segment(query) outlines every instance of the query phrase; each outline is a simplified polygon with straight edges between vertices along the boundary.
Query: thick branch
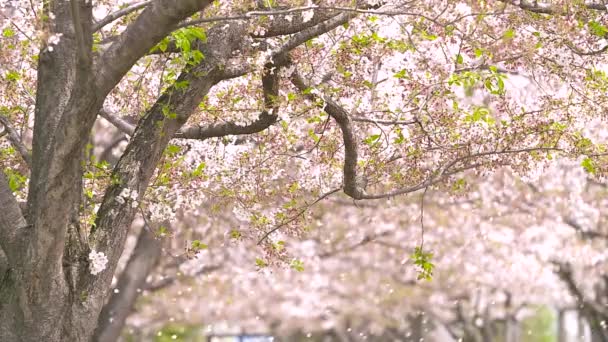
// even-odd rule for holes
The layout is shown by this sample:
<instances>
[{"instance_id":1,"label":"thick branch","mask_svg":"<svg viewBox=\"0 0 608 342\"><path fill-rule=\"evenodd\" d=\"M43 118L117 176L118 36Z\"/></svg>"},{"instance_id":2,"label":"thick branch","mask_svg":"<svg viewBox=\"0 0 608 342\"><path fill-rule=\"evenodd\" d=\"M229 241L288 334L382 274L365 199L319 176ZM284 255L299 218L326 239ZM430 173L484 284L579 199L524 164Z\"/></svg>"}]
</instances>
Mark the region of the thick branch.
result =
<instances>
[{"instance_id":1,"label":"thick branch","mask_svg":"<svg viewBox=\"0 0 608 342\"><path fill-rule=\"evenodd\" d=\"M6 254L10 264L14 265L17 261L17 253L20 249L17 239L19 229L25 229L27 224L25 219L22 214L20 207L13 194L5 177L4 173L0 169L0 206L1 210L0 219L0 247Z\"/></svg>"},{"instance_id":2,"label":"thick branch","mask_svg":"<svg viewBox=\"0 0 608 342\"><path fill-rule=\"evenodd\" d=\"M263 111L257 120L250 124L245 126L241 126L231 122L198 126L195 125L186 127L175 134L173 138L190 139L200 139L202 140L215 137L222 137L230 135L243 135L256 133L266 129L277 121L277 115Z\"/></svg>"},{"instance_id":3,"label":"thick branch","mask_svg":"<svg viewBox=\"0 0 608 342\"><path fill-rule=\"evenodd\" d=\"M80 5L78 0L70 0L72 20L73 22L74 32L76 39L79 60L79 64L83 66L88 66L91 58L90 52L90 48L88 48L85 39L85 32L83 29L83 23L80 12ZM88 28L89 24L90 23L86 22L84 24ZM89 34L89 30L85 31Z\"/></svg>"},{"instance_id":4,"label":"thick branch","mask_svg":"<svg viewBox=\"0 0 608 342\"><path fill-rule=\"evenodd\" d=\"M480 164L474 164L451 170L450 169L458 163L474 157L478 157L483 154L458 158L446 163L434 172L425 180L418 184L386 193L378 194L367 194L364 189L365 185L365 181L363 176L357 174L358 150L356 137L351 124L351 119L349 113L335 101L328 96L321 93L316 89L310 91L309 86L297 72L294 72L291 79L292 83L311 100L321 99L324 103L324 111L337 122L342 132L345 153L343 171L343 185L344 193L355 199L377 199L388 198L405 194L420 190L439 182L448 176L472 168L478 167ZM506 153L505 151L500 151L495 154Z\"/></svg>"},{"instance_id":5,"label":"thick branch","mask_svg":"<svg viewBox=\"0 0 608 342\"><path fill-rule=\"evenodd\" d=\"M221 137L229 135L243 135L256 133L266 129L271 125L275 123L278 117L278 103L276 100L279 94L278 83L279 85L279 69L274 65L281 66L273 63L266 63L262 77L265 110L261 113L258 119L249 125L241 126L231 122L219 124L214 124L196 127L196 126L186 127L176 133L174 138L199 139L206 139L214 137Z\"/></svg>"},{"instance_id":6,"label":"thick branch","mask_svg":"<svg viewBox=\"0 0 608 342\"><path fill-rule=\"evenodd\" d=\"M270 21L264 34L255 36L256 37L271 37L281 35L294 34L279 50L275 52L275 56L282 55L311 39L327 32L347 22L355 16L356 12L338 13L323 13L315 16L311 21L304 23L294 19L292 23L281 18ZM176 53L180 52L179 48L175 45L175 42L170 42L164 52L157 50L151 52L152 54L169 53ZM197 39L193 44L193 48L201 50L207 44ZM196 23L203 21L214 21L209 19L199 19ZM180 25L180 27L194 24L194 21L186 25ZM246 15L242 18L249 18Z\"/></svg>"},{"instance_id":7,"label":"thick branch","mask_svg":"<svg viewBox=\"0 0 608 342\"><path fill-rule=\"evenodd\" d=\"M589 230L588 230L583 227L577 222L574 220L569 218L565 218L563 223L565 223L573 228L576 232L580 234L583 239L597 239L595 238L602 239L608 241L608 234L602 233L597 231Z\"/></svg>"},{"instance_id":8,"label":"thick branch","mask_svg":"<svg viewBox=\"0 0 608 342\"><path fill-rule=\"evenodd\" d=\"M140 9L145 7L150 4L154 0L147 0L141 2L135 3L109 14L98 22L93 25L92 31L95 32L101 29L105 26L122 17L132 13Z\"/></svg>"},{"instance_id":9,"label":"thick branch","mask_svg":"<svg viewBox=\"0 0 608 342\"><path fill-rule=\"evenodd\" d=\"M351 11L346 13L342 13L318 24L318 25L308 28L292 36L274 55L281 55L291 50L313 38L328 32L339 26L344 24L357 15Z\"/></svg>"},{"instance_id":10,"label":"thick branch","mask_svg":"<svg viewBox=\"0 0 608 342\"><path fill-rule=\"evenodd\" d=\"M132 136L135 130L135 126L123 120L114 113L111 113L108 109L102 108L99 112L100 116L105 119L117 128L124 133L130 136Z\"/></svg>"},{"instance_id":11,"label":"thick branch","mask_svg":"<svg viewBox=\"0 0 608 342\"><path fill-rule=\"evenodd\" d=\"M205 125L195 125L184 127L175 134L174 138L191 139L205 139L230 135L239 135L256 133L267 128L276 121L276 113L270 114L266 111L261 113L259 119L249 125L244 126L240 126L230 122L226 123ZM268 70L265 77L268 80L268 71L272 74L278 74L278 70L272 70L273 66L275 68L287 65L289 61L287 53L302 44L311 39L327 32L347 22L353 17L354 13L343 13L317 25L304 30L296 34L277 50L273 54L270 64L266 66ZM128 134L134 130L131 125L110 114L106 111L101 113L104 118L111 122L122 131ZM202 44L198 49L205 50L208 44ZM265 97L271 93L265 92ZM275 96L274 97L278 96L278 92Z\"/></svg>"},{"instance_id":12,"label":"thick branch","mask_svg":"<svg viewBox=\"0 0 608 342\"><path fill-rule=\"evenodd\" d=\"M99 90L104 94L108 93L139 58L146 54L149 50L169 33L175 29L180 21L205 8L212 1L206 0L154 0L135 20L100 57L96 83Z\"/></svg>"},{"instance_id":13,"label":"thick branch","mask_svg":"<svg viewBox=\"0 0 608 342\"><path fill-rule=\"evenodd\" d=\"M343 170L343 187L345 193L355 199L362 199L364 195L364 190L357 183L357 167L358 151L356 138L352 128L351 121L348 112L341 106L331 98L316 91L315 94L308 92L307 97L312 100L319 98L323 100L325 104L324 111L337 122L342 132L344 145L345 154ZM292 82L302 93L310 87L296 71L292 77Z\"/></svg>"},{"instance_id":14,"label":"thick branch","mask_svg":"<svg viewBox=\"0 0 608 342\"><path fill-rule=\"evenodd\" d=\"M567 12L566 8L562 5L555 5L551 3L545 3L534 0L535 1L527 0L498 0L520 8L524 10L536 13L547 14L566 14ZM594 1L585 1L583 5L588 9L593 10L605 11L607 8L605 4Z\"/></svg>"},{"instance_id":15,"label":"thick branch","mask_svg":"<svg viewBox=\"0 0 608 342\"><path fill-rule=\"evenodd\" d=\"M13 146L19 153L27 165L31 168L31 155L29 151L22 141L19 135L16 131L11 125L7 118L1 115L0 116L0 124L4 126L4 129L8 135L9 140Z\"/></svg>"},{"instance_id":16,"label":"thick branch","mask_svg":"<svg viewBox=\"0 0 608 342\"><path fill-rule=\"evenodd\" d=\"M241 46L245 31L245 25L235 23L227 27L217 27L208 32L209 45L215 47L198 66L186 67L175 82L185 82L189 85L186 89L170 86L141 119L125 151L113 171L113 182L106 191L97 215L97 220L89 236L89 240L91 248L106 255L108 262L105 270L95 275L85 272L81 272L76 291L80 294L86 294L86 306L79 302L72 306L73 315L83 317L98 317L98 304L103 303L119 258L123 250L128 230L134 217L138 204L132 199L118 199L124 189L135 192L139 201L145 192L167 145L171 138L188 119L212 86L224 78L223 63ZM175 115L165 115L168 110Z\"/></svg>"}]
</instances>

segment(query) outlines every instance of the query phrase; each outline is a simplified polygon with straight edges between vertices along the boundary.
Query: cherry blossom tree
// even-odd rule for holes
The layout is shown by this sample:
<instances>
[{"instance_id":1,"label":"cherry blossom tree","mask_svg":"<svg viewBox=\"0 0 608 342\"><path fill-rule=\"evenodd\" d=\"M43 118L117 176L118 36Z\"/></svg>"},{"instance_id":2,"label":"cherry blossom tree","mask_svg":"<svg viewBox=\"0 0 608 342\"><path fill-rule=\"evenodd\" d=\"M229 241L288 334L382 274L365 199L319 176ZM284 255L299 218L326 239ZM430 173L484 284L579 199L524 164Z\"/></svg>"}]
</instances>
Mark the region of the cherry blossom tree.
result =
<instances>
[{"instance_id":1,"label":"cherry blossom tree","mask_svg":"<svg viewBox=\"0 0 608 342\"><path fill-rule=\"evenodd\" d=\"M5 340L81 341L104 338L103 323L112 317L110 285L135 217L145 221L139 240L149 251L161 248L153 236L177 235L167 223L175 219L176 210L191 210L213 197L211 211L230 210L248 226L232 234L250 236L268 251L279 232L295 239L307 232L306 213L310 207L342 192L355 201L385 199L433 187L439 191L466 186L458 175L469 169L485 175L506 164L524 174L537 172L549 159L559 156L580 157L585 171L600 176L605 170L605 144L590 137L585 126L602 118L608 81L605 70L605 5L599 2L463 1L308 1L239 1L227 3L198 0L156 0L131 3L83 0L3 1L2 5L2 75L0 119L3 129L0 186L0 339ZM94 125L103 117L122 133L111 145L123 144L118 160L98 158ZM159 257L153 252L126 264L121 284L142 284ZM423 277L429 276L428 254L421 243L415 252ZM536 90L519 92L515 76L521 76ZM204 249L204 241L197 239L185 251ZM257 267L281 261L279 252L276 259L259 259ZM293 260L293 268L300 268L302 260Z\"/></svg>"},{"instance_id":2,"label":"cherry blossom tree","mask_svg":"<svg viewBox=\"0 0 608 342\"><path fill-rule=\"evenodd\" d=\"M222 215L209 222L216 215L209 213L183 220L184 227L200 231L208 245L181 267L181 275L175 278L175 271L160 268L152 281L166 284L162 279L171 279L171 287L141 287L145 299L129 320L128 329L152 336L162 332L166 323L202 325L205 332L221 331L226 322L239 332L271 332L277 336L291 336L299 330L303 336L331 332L337 340L433 340L431 332L440 326L457 340L480 341L503 338L507 341L520 341L533 331L522 330L523 319L539 305L559 311L579 311L585 318L595 341L603 341L606 327L603 305L605 301L605 241L590 243L589 238L601 240L602 230L596 228L605 212L603 185L592 178L578 162L562 160L548 164L539 179L521 178L509 170L503 170L484 180L477 179L473 173L464 174L468 189L453 188L448 197L444 191L429 190L424 196L424 233L421 232L421 196L356 205L337 197L311 213L309 230L297 239L284 234L274 235L269 249L255 248L256 238L229 234L234 228L247 225ZM433 252L432 281L426 281L411 254L420 243L423 237L425 249Z\"/></svg>"}]
</instances>

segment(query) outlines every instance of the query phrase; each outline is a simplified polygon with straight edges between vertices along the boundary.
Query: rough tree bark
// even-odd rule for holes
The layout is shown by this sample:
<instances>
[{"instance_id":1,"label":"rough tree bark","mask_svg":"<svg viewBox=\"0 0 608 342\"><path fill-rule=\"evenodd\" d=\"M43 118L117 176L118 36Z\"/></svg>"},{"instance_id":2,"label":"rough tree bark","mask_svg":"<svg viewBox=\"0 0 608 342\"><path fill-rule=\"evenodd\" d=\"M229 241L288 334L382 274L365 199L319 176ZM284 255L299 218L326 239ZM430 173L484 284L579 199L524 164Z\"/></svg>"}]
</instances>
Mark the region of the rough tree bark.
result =
<instances>
[{"instance_id":1,"label":"rough tree bark","mask_svg":"<svg viewBox=\"0 0 608 342\"><path fill-rule=\"evenodd\" d=\"M90 1L73 0L45 2L45 11L54 13L55 20L45 22L45 29L54 35L62 34L59 43L51 49L43 46L39 59L31 171L26 214L26 220L6 183L4 176L0 176L0 205L4 209L0 219L0 244L5 253L8 264L0 279L0 341L86 341L90 339L106 296L109 283L134 213L107 203L115 199L119 185L106 194L105 208L115 209L99 216L96 230L87 236L85 229L79 226L77 218L81 195L82 170L81 165L85 147L94 122L106 96L135 62L161 39L174 29L179 22L205 7L210 2L201 0L183 0L179 1L159 0L152 3L142 13L94 64L92 50L92 6ZM87 254L92 248L103 251L109 256L110 264L106 271L95 277L88 272ZM139 161L130 154L114 174L138 173ZM150 176L145 174L134 179L123 178L125 184L143 191ZM145 145L158 151L164 148L162 139L158 143ZM155 165L145 165L152 173ZM169 130L178 124L166 124ZM131 147L131 151L142 151L136 147ZM154 160L154 155L145 158Z\"/></svg>"}]
</instances>

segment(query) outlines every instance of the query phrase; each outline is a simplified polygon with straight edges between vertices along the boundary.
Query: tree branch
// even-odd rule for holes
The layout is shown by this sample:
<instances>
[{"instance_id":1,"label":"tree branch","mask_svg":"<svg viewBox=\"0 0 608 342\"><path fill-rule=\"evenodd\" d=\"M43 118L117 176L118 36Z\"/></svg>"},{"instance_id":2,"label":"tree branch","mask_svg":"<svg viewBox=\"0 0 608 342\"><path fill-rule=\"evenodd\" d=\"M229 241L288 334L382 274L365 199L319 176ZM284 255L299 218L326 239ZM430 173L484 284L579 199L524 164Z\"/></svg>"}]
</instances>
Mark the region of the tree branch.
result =
<instances>
[{"instance_id":1,"label":"tree branch","mask_svg":"<svg viewBox=\"0 0 608 342\"><path fill-rule=\"evenodd\" d=\"M422 13L411 12L403 10L380 10L381 5L371 5L358 2L357 7L329 6L304 6L274 10L252 11L240 15L211 17L191 20L180 24L179 27L183 27L212 22L242 20L250 20L259 17L272 17L279 18L280 23L285 23L296 24L291 28L269 28L264 35L259 35L259 37L271 37L279 35L292 34L310 26L311 21L304 23L301 17L294 18L290 21L284 18L288 15L297 14L308 11L313 11L314 15L311 19L313 25L320 21L323 21L340 13L349 13L354 15L361 14L366 14L392 16L403 15L425 17Z\"/></svg>"},{"instance_id":2,"label":"tree branch","mask_svg":"<svg viewBox=\"0 0 608 342\"><path fill-rule=\"evenodd\" d=\"M335 101L328 96L321 93L316 89L310 91L310 87L296 71L291 78L292 83L311 100L321 99L324 103L324 111L337 122L342 132L345 153L343 171L343 187L344 193L356 200L389 198L417 191L440 182L448 176L473 168L480 166L480 164L475 164L467 165L453 170L449 170L458 163L469 159L488 155L514 153L522 153L527 151L552 149L554 148L533 148L527 149L484 152L457 158L444 164L435 171L425 180L418 184L390 192L378 194L367 194L365 191L365 183L364 176L357 175L358 150L356 137L352 128L350 114Z\"/></svg>"},{"instance_id":3,"label":"tree branch","mask_svg":"<svg viewBox=\"0 0 608 342\"><path fill-rule=\"evenodd\" d=\"M418 123L418 121L414 119L415 120L388 120L376 119L368 118L357 116L351 118L351 121L358 122L363 122L384 125L413 125Z\"/></svg>"},{"instance_id":4,"label":"tree branch","mask_svg":"<svg viewBox=\"0 0 608 342\"><path fill-rule=\"evenodd\" d=\"M176 283L179 278L176 276L169 277L165 277L160 281L153 283L148 283L144 285L143 290L154 292L164 289ZM188 276L193 278L197 276L211 273L222 268L222 265L209 265L203 267L192 275Z\"/></svg>"},{"instance_id":5,"label":"tree branch","mask_svg":"<svg viewBox=\"0 0 608 342\"><path fill-rule=\"evenodd\" d=\"M15 265L17 264L18 252L21 247L18 240L18 237L21 231L25 230L27 225L26 221L22 214L20 207L11 190L3 172L0 169L0 208L2 208L2 212L0 216L0 248L5 252L10 264Z\"/></svg>"},{"instance_id":6,"label":"tree branch","mask_svg":"<svg viewBox=\"0 0 608 342\"><path fill-rule=\"evenodd\" d=\"M129 136L133 136L135 130L135 126L125 121L118 117L116 113L111 113L108 109L102 108L99 112L100 116L105 119L121 131Z\"/></svg>"},{"instance_id":7,"label":"tree branch","mask_svg":"<svg viewBox=\"0 0 608 342\"><path fill-rule=\"evenodd\" d=\"M109 14L98 22L94 24L92 28L92 32L95 32L101 29L105 26L122 17L132 13L136 11L149 5L154 0L147 0L141 2L135 3Z\"/></svg>"},{"instance_id":8,"label":"tree branch","mask_svg":"<svg viewBox=\"0 0 608 342\"><path fill-rule=\"evenodd\" d=\"M152 47L177 27L178 23L196 12L202 10L212 2L208 0L155 0L147 6L138 17L116 40L101 56L98 65L96 84L100 92L106 94L119 82L122 77L141 56L145 55Z\"/></svg>"},{"instance_id":9,"label":"tree branch","mask_svg":"<svg viewBox=\"0 0 608 342\"><path fill-rule=\"evenodd\" d=\"M184 139L197 139L202 140L217 137L221 137L231 135L240 135L253 134L264 130L277 121L278 116L276 112L278 110L270 99L278 97L278 91L272 88L279 82L274 79L278 76L278 71L272 73L267 69L263 78L268 83L264 90L266 105L267 109L262 112L257 120L250 124L243 126L230 122L217 124L199 125L192 125L183 127L174 134L173 138ZM111 113L106 109L102 109L99 114L111 123L121 131L132 136L136 128L129 123L121 119L116 115ZM267 112L270 108L271 113Z\"/></svg>"},{"instance_id":10,"label":"tree branch","mask_svg":"<svg viewBox=\"0 0 608 342\"><path fill-rule=\"evenodd\" d=\"M112 175L113 183L108 186L97 214L97 220L89 235L90 248L105 254L108 260L105 270L95 275L87 271L81 272L75 293L86 294L86 303L99 303L105 301L106 292L110 285L119 257L123 250L127 234L139 204L133 201L139 201L145 192L170 139L188 119L211 88L224 78L223 63L242 45L246 30L245 24L235 23L225 27L216 27L208 31L208 42L213 48L198 65L186 67L178 77L176 83L187 82L188 87L183 89L173 85L166 90L140 120L126 149L114 169ZM98 317L93 304L82 305L79 301L72 308L73 314L82 317ZM136 199L116 200L125 188L137 194ZM166 115L167 110L175 114L170 116ZM160 1L166 5L170 4Z\"/></svg>"},{"instance_id":11,"label":"tree branch","mask_svg":"<svg viewBox=\"0 0 608 342\"><path fill-rule=\"evenodd\" d=\"M70 6L74 30L77 46L79 62L79 65L84 66L89 66L91 58L90 50L87 46L85 39L85 35L86 33L90 33L88 29L85 33L83 29L83 23L81 19L80 8L79 0L70 0ZM88 27L88 22L84 24Z\"/></svg>"},{"instance_id":12,"label":"tree branch","mask_svg":"<svg viewBox=\"0 0 608 342\"><path fill-rule=\"evenodd\" d=\"M356 16L356 13L349 12L347 13L342 13L318 24L312 27L306 29L292 36L279 50L275 52L275 55L281 55L293 49L311 39L320 35L328 32L339 26L344 24Z\"/></svg>"},{"instance_id":13,"label":"tree branch","mask_svg":"<svg viewBox=\"0 0 608 342\"><path fill-rule=\"evenodd\" d=\"M284 18L271 20L266 29L264 34L252 35L257 38L263 38L272 37L280 35L294 34L282 47L274 53L275 57L281 55L289 51L311 39L327 32L347 22L358 14L356 12L334 13L328 13L320 12L323 14L317 15L310 21L303 24L300 20L293 19L291 23L283 19ZM167 53L177 53L180 51L174 42L170 42L164 52L157 50L151 52L152 54ZM179 27L184 27L205 22L218 21L208 18L204 19L199 19L186 24L179 25ZM206 44L200 40L196 40L193 44L192 48L201 50ZM243 16L228 17L232 20L251 18L245 15Z\"/></svg>"},{"instance_id":14,"label":"tree branch","mask_svg":"<svg viewBox=\"0 0 608 342\"><path fill-rule=\"evenodd\" d=\"M277 121L277 115L263 111L257 120L250 124L245 126L241 126L231 122L198 126L194 125L185 127L174 135L174 138L185 139L198 139L202 140L217 137L222 137L230 135L244 135L256 133L264 130Z\"/></svg>"},{"instance_id":15,"label":"tree branch","mask_svg":"<svg viewBox=\"0 0 608 342\"><path fill-rule=\"evenodd\" d=\"M500 1L520 8L524 10L536 13L545 14L566 14L566 9L562 6L556 5L549 3L545 3L534 0L535 1L525 0L498 0ZM606 11L607 9L606 5L595 1L585 1L584 6L588 9L593 10Z\"/></svg>"},{"instance_id":16,"label":"tree branch","mask_svg":"<svg viewBox=\"0 0 608 342\"><path fill-rule=\"evenodd\" d=\"M241 135L257 133L267 128L271 125L276 122L277 114L264 111L256 121L246 126L240 126L230 122L218 124L200 125L192 125L181 128L174 136L174 138L189 139L206 139L214 137L221 137L229 135ZM347 22L354 16L351 12L345 14L341 14L317 25L304 30L296 34L277 50L273 52L270 63L266 68L268 69L265 73L267 81L269 74L278 74L278 70L271 69L285 66L290 62L287 53L296 47L315 37L325 33ZM113 116L106 110L99 113L105 118L126 134L132 135L134 127L114 115ZM205 51L208 44L201 44L197 48ZM265 99L270 93L265 91ZM279 96L277 92L273 97ZM267 109L270 102L267 101Z\"/></svg>"},{"instance_id":17,"label":"tree branch","mask_svg":"<svg viewBox=\"0 0 608 342\"><path fill-rule=\"evenodd\" d=\"M299 218L301 216L314 205L327 198L337 192L341 190L341 188L337 188L329 191L323 194L316 199L311 203L304 206L298 213L287 219L268 231L258 240L257 244L259 245L263 242L274 232Z\"/></svg>"},{"instance_id":18,"label":"tree branch","mask_svg":"<svg viewBox=\"0 0 608 342\"><path fill-rule=\"evenodd\" d=\"M14 128L11 125L7 118L1 115L0 116L0 123L4 128L5 132L8 134L8 138L10 142L13 146L18 152L29 167L31 167L32 160L31 159L31 155L29 151L22 141L21 138Z\"/></svg>"},{"instance_id":19,"label":"tree branch","mask_svg":"<svg viewBox=\"0 0 608 342\"><path fill-rule=\"evenodd\" d=\"M580 234L583 239L597 239L595 238L602 239L608 241L608 234L603 233L596 231L591 230L587 230L574 220L570 218L565 218L564 217L563 222L572 227L576 232Z\"/></svg>"},{"instance_id":20,"label":"tree branch","mask_svg":"<svg viewBox=\"0 0 608 342\"><path fill-rule=\"evenodd\" d=\"M375 242L377 238L383 237L391 234L391 231L385 231L378 233L374 233L366 235L360 241L347 246L343 248L338 248L322 253L318 256L321 258L326 258L331 257L338 254L345 253L352 251L369 243Z\"/></svg>"},{"instance_id":21,"label":"tree branch","mask_svg":"<svg viewBox=\"0 0 608 342\"><path fill-rule=\"evenodd\" d=\"M324 111L337 122L342 132L345 154L343 170L343 189L345 193L355 199L362 199L364 195L365 190L357 184L357 169L358 150L356 138L352 128L351 121L348 112L336 102L328 96L321 94L317 91L307 92L306 97L312 100L319 98L323 100L325 104ZM302 93L310 87L296 71L291 78L292 82Z\"/></svg>"}]
</instances>

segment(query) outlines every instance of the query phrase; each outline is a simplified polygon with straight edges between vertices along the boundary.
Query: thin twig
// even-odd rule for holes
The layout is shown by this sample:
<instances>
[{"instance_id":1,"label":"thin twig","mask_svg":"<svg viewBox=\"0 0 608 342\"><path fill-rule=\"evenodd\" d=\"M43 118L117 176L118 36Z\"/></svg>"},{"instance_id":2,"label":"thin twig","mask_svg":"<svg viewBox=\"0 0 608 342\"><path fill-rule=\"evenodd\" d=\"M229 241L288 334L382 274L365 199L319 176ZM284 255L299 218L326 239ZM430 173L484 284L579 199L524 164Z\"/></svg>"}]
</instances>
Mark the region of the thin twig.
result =
<instances>
[{"instance_id":1,"label":"thin twig","mask_svg":"<svg viewBox=\"0 0 608 342\"><path fill-rule=\"evenodd\" d=\"M404 15L422 17L430 21L434 20L423 15L424 14L405 11L381 11L373 9L366 9L349 7L331 6L303 6L283 10L265 11L252 11L241 15L229 16L212 17L190 20L178 25L179 28L205 23L222 21L245 20L250 20L259 17L279 15L286 15L294 13L298 13L312 10L313 11L329 11L331 10L345 13L362 14L367 14L393 16Z\"/></svg>"},{"instance_id":2,"label":"thin twig","mask_svg":"<svg viewBox=\"0 0 608 342\"><path fill-rule=\"evenodd\" d=\"M0 122L4 127L5 132L8 134L8 139L16 150L17 150L27 165L31 168L32 161L30 152L22 141L19 135L11 125L7 118L1 115L0 116Z\"/></svg>"},{"instance_id":3,"label":"thin twig","mask_svg":"<svg viewBox=\"0 0 608 342\"><path fill-rule=\"evenodd\" d=\"M259 240L257 243L259 245L266 239L267 239L269 235L281 228L297 219L308 210L313 206L322 200L343 189L341 188L336 188L325 193L319 197L314 201L310 204L308 204L295 215L266 232Z\"/></svg>"},{"instance_id":4,"label":"thin twig","mask_svg":"<svg viewBox=\"0 0 608 342\"><path fill-rule=\"evenodd\" d=\"M376 124L385 125L412 125L417 123L417 120L385 120L368 118L360 117L353 117L351 120L355 122L363 122Z\"/></svg>"},{"instance_id":5,"label":"thin twig","mask_svg":"<svg viewBox=\"0 0 608 342\"><path fill-rule=\"evenodd\" d=\"M424 241L424 235L425 231L424 224L424 204L425 196L428 190L429 186L426 186L421 198L421 213L420 217L421 231L421 236L420 251L424 250L423 249Z\"/></svg>"},{"instance_id":6,"label":"thin twig","mask_svg":"<svg viewBox=\"0 0 608 342\"><path fill-rule=\"evenodd\" d=\"M148 0L136 3L124 8L109 14L98 22L93 25L92 32L96 32L105 26L118 19L142 8L145 7L153 1L151 0Z\"/></svg>"}]
</instances>

